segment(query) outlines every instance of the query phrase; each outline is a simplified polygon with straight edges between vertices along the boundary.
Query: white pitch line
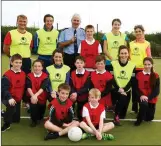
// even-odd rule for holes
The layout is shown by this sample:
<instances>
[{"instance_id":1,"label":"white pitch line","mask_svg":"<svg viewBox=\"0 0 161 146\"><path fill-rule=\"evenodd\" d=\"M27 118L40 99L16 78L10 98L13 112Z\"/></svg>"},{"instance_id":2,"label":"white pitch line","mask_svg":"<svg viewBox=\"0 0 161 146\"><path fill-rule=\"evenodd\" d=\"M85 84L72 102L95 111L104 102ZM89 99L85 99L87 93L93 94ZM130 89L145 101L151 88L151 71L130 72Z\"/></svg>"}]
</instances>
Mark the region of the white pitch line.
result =
<instances>
[{"instance_id":1,"label":"white pitch line","mask_svg":"<svg viewBox=\"0 0 161 146\"><path fill-rule=\"evenodd\" d=\"M120 121L136 121L136 119L120 119ZM21 119L30 119L30 117L28 117L22 116ZM152 122L161 122L161 120L152 120ZM114 120L111 118L106 118L106 120ZM48 117L43 117L46 118Z\"/></svg>"},{"instance_id":2,"label":"white pitch line","mask_svg":"<svg viewBox=\"0 0 161 146\"><path fill-rule=\"evenodd\" d=\"M136 121L136 119L120 119L120 121ZM152 122L161 122L161 120L152 120ZM106 118L106 120L114 120L111 118Z\"/></svg>"}]
</instances>

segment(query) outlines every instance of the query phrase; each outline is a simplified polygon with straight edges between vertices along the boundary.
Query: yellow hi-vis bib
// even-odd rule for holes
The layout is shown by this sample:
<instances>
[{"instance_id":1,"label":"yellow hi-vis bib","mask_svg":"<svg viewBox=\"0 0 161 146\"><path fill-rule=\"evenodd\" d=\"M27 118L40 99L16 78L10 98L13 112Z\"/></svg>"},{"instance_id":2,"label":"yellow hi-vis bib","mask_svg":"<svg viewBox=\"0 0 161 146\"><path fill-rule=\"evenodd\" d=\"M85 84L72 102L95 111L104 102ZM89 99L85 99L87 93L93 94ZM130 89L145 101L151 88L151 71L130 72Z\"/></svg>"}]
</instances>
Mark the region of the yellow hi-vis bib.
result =
<instances>
[{"instance_id":1,"label":"yellow hi-vis bib","mask_svg":"<svg viewBox=\"0 0 161 146\"><path fill-rule=\"evenodd\" d=\"M14 56L13 55L18 53L19 54L23 57L21 58L29 58L31 55L30 45L32 40L32 34L28 32L27 31L23 34L17 31L19 30L15 29L10 31L11 37L12 42L10 46L10 56Z\"/></svg>"},{"instance_id":2,"label":"yellow hi-vis bib","mask_svg":"<svg viewBox=\"0 0 161 146\"><path fill-rule=\"evenodd\" d=\"M106 34L105 34L107 39L108 51L115 61L118 57L117 58L118 52L118 50L120 45L125 45L125 42L126 34L122 33L116 36L117 35L115 35L111 32ZM108 60L109 60L108 56L107 59Z\"/></svg>"},{"instance_id":3,"label":"yellow hi-vis bib","mask_svg":"<svg viewBox=\"0 0 161 146\"><path fill-rule=\"evenodd\" d=\"M130 80L132 76L133 71L135 66L131 61L128 61L127 65L123 67L120 65L118 61L112 61L111 63L113 67L114 78L117 84L120 88L124 88L128 83Z\"/></svg>"},{"instance_id":4,"label":"yellow hi-vis bib","mask_svg":"<svg viewBox=\"0 0 161 146\"><path fill-rule=\"evenodd\" d=\"M146 56L147 58L146 49L147 47L151 45L150 44L148 41L144 41L144 43L138 43L133 41L131 42L130 43L130 54L131 62L133 62L136 66L136 68L144 68L143 64L143 60Z\"/></svg>"},{"instance_id":5,"label":"yellow hi-vis bib","mask_svg":"<svg viewBox=\"0 0 161 146\"><path fill-rule=\"evenodd\" d=\"M57 91L58 90L58 86L62 83L65 83L66 78L66 74L70 69L71 68L65 65L62 66L62 68L55 68L54 65L50 65L52 66L49 66L46 68L49 73L50 83L51 81L52 90Z\"/></svg>"},{"instance_id":6,"label":"yellow hi-vis bib","mask_svg":"<svg viewBox=\"0 0 161 146\"><path fill-rule=\"evenodd\" d=\"M58 37L59 32L55 29L54 29L51 31L46 31L43 29L41 29L37 31L39 42L38 50L38 54L43 55L52 55L53 52L56 48L56 41Z\"/></svg>"}]
</instances>

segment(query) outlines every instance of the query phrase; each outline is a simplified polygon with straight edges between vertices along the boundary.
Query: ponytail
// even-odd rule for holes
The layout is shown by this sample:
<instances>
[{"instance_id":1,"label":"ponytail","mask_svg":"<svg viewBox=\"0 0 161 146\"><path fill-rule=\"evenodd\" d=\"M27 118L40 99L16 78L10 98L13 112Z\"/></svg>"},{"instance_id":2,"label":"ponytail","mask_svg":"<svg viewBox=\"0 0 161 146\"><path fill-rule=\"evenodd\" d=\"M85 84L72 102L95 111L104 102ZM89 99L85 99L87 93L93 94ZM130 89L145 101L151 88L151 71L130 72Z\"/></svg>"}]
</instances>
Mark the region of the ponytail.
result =
<instances>
[{"instance_id":1,"label":"ponytail","mask_svg":"<svg viewBox=\"0 0 161 146\"><path fill-rule=\"evenodd\" d=\"M151 69L150 80L149 78L150 82L150 86L153 90L155 88L156 82L156 76L154 72L153 67Z\"/></svg>"},{"instance_id":2,"label":"ponytail","mask_svg":"<svg viewBox=\"0 0 161 146\"><path fill-rule=\"evenodd\" d=\"M150 85L151 89L154 89L156 84L156 77L153 67L151 69L150 79L149 77ZM152 58L148 57L145 57L143 61L143 63L146 61L150 61L152 65L154 64Z\"/></svg>"}]
</instances>

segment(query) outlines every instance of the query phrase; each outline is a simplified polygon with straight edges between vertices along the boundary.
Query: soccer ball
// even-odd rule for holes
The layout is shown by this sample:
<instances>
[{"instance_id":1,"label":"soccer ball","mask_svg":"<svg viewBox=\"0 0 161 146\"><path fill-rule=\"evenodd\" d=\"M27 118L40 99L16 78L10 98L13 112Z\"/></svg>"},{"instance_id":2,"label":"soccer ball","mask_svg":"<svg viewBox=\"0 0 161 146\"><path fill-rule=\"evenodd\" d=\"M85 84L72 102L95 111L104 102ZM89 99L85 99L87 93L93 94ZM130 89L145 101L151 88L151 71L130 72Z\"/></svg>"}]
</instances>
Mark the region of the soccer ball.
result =
<instances>
[{"instance_id":1,"label":"soccer ball","mask_svg":"<svg viewBox=\"0 0 161 146\"><path fill-rule=\"evenodd\" d=\"M78 127L72 127L68 132L68 138L72 141L76 142L80 140L82 137L82 130Z\"/></svg>"}]
</instances>

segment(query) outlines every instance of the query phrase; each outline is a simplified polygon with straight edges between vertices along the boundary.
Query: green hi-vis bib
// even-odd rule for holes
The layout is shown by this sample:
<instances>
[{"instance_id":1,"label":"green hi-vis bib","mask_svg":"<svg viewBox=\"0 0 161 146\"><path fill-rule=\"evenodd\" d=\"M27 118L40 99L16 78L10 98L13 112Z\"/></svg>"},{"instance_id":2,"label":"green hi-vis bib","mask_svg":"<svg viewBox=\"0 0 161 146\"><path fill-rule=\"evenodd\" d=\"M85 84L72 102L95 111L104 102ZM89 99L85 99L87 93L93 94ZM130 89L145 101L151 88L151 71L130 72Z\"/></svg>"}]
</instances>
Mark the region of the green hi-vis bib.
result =
<instances>
[{"instance_id":1,"label":"green hi-vis bib","mask_svg":"<svg viewBox=\"0 0 161 146\"><path fill-rule=\"evenodd\" d=\"M113 67L114 78L117 84L120 88L124 88L130 80L132 76L133 70L135 66L132 62L128 61L127 65L123 67L121 66L120 65L118 61L112 61L111 63Z\"/></svg>"},{"instance_id":2,"label":"green hi-vis bib","mask_svg":"<svg viewBox=\"0 0 161 146\"><path fill-rule=\"evenodd\" d=\"M32 34L28 32L27 31L23 34L17 31L19 30L15 29L10 31L11 37L12 42L10 46L10 56L14 56L13 55L18 53L19 54L23 57L21 58L29 58L31 55L30 45L32 40Z\"/></svg>"},{"instance_id":3,"label":"green hi-vis bib","mask_svg":"<svg viewBox=\"0 0 161 146\"><path fill-rule=\"evenodd\" d=\"M38 54L43 55L52 55L53 52L56 48L56 41L58 37L59 32L57 30L53 29L53 30L48 32L43 29L41 29L37 31L39 41Z\"/></svg>"},{"instance_id":4,"label":"green hi-vis bib","mask_svg":"<svg viewBox=\"0 0 161 146\"><path fill-rule=\"evenodd\" d=\"M144 43L138 43L133 41L131 42L130 43L130 54L131 62L133 62L136 66L136 68L144 68L143 61L144 58L147 57L146 50L149 45L150 47L150 43L148 41L144 41Z\"/></svg>"},{"instance_id":5,"label":"green hi-vis bib","mask_svg":"<svg viewBox=\"0 0 161 146\"><path fill-rule=\"evenodd\" d=\"M107 39L108 51L115 61L118 57L117 58L118 52L118 50L120 45L125 45L125 42L126 34L122 33L121 34L116 36L115 34L114 36L112 32L105 34ZM109 60L108 56L107 59L108 60Z\"/></svg>"},{"instance_id":6,"label":"green hi-vis bib","mask_svg":"<svg viewBox=\"0 0 161 146\"><path fill-rule=\"evenodd\" d=\"M71 68L65 65L62 66L62 68L55 68L54 65L50 65L52 66L49 66L46 68L49 73L50 83L51 81L52 90L57 91L58 90L58 86L62 83L65 83L66 78L66 74L70 69Z\"/></svg>"}]
</instances>

